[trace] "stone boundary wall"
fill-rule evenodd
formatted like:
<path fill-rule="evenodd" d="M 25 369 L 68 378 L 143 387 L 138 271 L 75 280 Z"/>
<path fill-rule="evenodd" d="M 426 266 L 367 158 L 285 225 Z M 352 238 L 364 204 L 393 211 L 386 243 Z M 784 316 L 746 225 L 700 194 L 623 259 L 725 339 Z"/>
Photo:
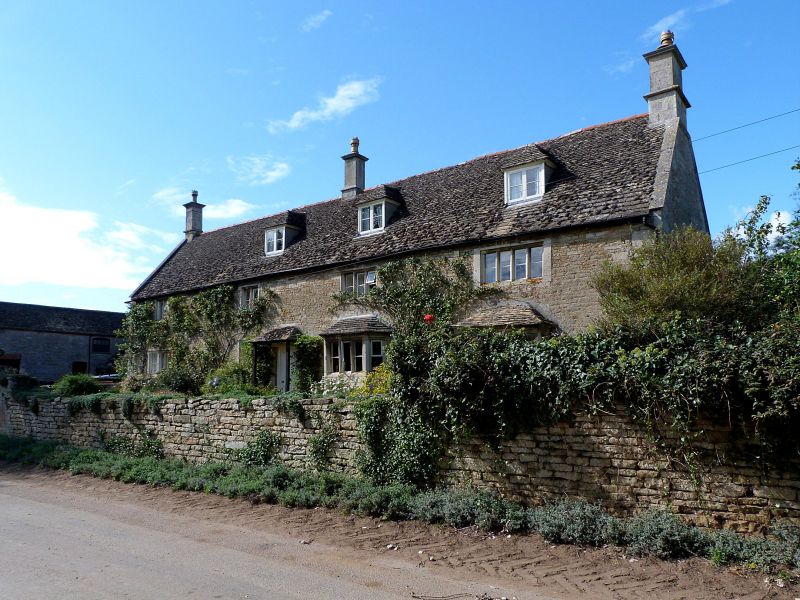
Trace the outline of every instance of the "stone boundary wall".
<path fill-rule="evenodd" d="M 244 409 L 236 399 L 183 398 L 164 401 L 155 415 L 145 407 L 137 406 L 129 421 L 117 401 L 110 406 L 105 399 L 99 416 L 84 408 L 73 416 L 69 415 L 68 400 L 59 398 L 39 402 L 37 415 L 24 403 L 12 398 L 0 387 L 0 402 L 7 412 L 5 433 L 15 436 L 66 442 L 77 446 L 96 447 L 101 446 L 101 435 L 115 435 L 137 439 L 143 430 L 156 435 L 162 442 L 166 456 L 201 463 L 210 460 L 223 460 L 230 457 L 230 451 L 243 447 L 261 431 L 267 429 L 281 435 L 283 443 L 277 458 L 289 466 L 297 468 L 308 468 L 307 450 L 308 438 L 320 431 L 323 420 L 334 419 L 339 428 L 339 436 L 329 456 L 331 469 L 351 473 L 355 473 L 354 454 L 359 445 L 356 436 L 354 418 L 349 407 L 333 399 L 302 400 L 306 416 L 302 422 L 293 416 L 275 409 L 268 399 L 253 399 L 252 406 Z"/>
<path fill-rule="evenodd" d="M 452 449 L 441 474 L 442 482 L 497 490 L 509 498 L 533 504 L 545 498 L 580 497 L 599 502 L 619 515 L 664 505 L 702 526 L 731 528 L 744 532 L 759 532 L 775 519 L 784 519 L 800 525 L 800 460 L 781 470 L 764 471 L 756 462 L 757 448 L 753 443 L 733 443 L 730 429 L 718 424 L 703 423 L 704 442 L 696 444 L 700 451 L 693 476 L 685 465 L 665 459 L 620 409 L 614 414 L 596 416 L 578 415 L 574 422 L 539 428 L 496 446 L 475 440 Z M 227 458 L 230 449 L 241 447 L 264 428 L 280 434 L 284 441 L 278 457 L 290 467 L 308 468 L 307 440 L 320 430 L 322 419 L 339 422 L 339 436 L 329 457 L 332 470 L 355 474 L 354 454 L 359 447 L 351 405 L 331 399 L 302 400 L 306 415 L 303 422 L 274 408 L 269 399 L 254 399 L 251 409 L 244 410 L 236 399 L 222 400 L 200 398 L 167 400 L 156 416 L 139 407 L 128 422 L 119 406 L 105 407 L 100 416 L 84 409 L 70 418 L 66 400 L 59 399 L 39 403 L 38 416 L 0 387 L 0 429 L 11 435 L 64 441 L 81 446 L 99 446 L 101 429 L 109 435 L 137 436 L 142 428 L 159 436 L 167 456 L 183 458 L 195 462 Z"/>

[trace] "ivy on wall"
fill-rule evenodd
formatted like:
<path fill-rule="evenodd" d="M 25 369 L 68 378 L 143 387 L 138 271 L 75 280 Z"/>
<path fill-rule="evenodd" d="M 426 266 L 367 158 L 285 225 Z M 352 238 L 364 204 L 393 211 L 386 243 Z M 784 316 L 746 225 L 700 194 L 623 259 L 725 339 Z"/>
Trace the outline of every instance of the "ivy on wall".
<path fill-rule="evenodd" d="M 153 319 L 154 307 L 152 302 L 134 303 L 124 318 L 120 333 L 125 340 L 117 367 L 131 386 L 136 386 L 144 374 L 148 349 L 162 349 L 168 352 L 168 366 L 158 376 L 159 382 L 166 388 L 197 395 L 209 373 L 221 367 L 230 357 L 243 338 L 259 330 L 273 318 L 275 313 L 276 293 L 263 288 L 259 297 L 250 307 L 239 307 L 233 286 L 222 285 L 190 295 L 180 295 L 169 298 L 164 318 L 157 321 Z"/>

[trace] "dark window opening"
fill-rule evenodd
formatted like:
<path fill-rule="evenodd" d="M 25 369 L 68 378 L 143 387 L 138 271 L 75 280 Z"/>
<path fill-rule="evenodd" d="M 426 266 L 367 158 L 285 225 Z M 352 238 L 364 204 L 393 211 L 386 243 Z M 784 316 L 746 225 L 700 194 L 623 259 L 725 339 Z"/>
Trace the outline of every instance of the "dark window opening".
<path fill-rule="evenodd" d="M 110 353 L 111 347 L 111 342 L 110 338 L 92 338 L 92 353 Z"/>
<path fill-rule="evenodd" d="M 88 366 L 87 362 L 83 361 L 77 361 L 72 363 L 72 374 L 85 374 L 88 370 Z"/>

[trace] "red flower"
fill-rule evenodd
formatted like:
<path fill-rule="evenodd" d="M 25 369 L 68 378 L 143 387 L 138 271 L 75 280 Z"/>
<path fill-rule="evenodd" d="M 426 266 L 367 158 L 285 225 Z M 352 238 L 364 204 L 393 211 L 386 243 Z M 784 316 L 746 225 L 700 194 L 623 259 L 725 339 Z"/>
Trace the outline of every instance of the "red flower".
<path fill-rule="evenodd" d="M 434 322 L 435 318 L 435 316 L 434 315 L 429 313 L 430 314 L 424 314 L 423 319 L 426 324 L 430 324 Z"/>

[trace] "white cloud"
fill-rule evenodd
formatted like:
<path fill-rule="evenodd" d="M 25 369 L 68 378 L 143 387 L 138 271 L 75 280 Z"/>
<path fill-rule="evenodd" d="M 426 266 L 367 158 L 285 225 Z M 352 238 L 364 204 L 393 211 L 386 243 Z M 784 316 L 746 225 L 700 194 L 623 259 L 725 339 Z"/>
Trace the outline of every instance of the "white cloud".
<path fill-rule="evenodd" d="M 659 40 L 661 32 L 670 29 L 679 29 L 684 26 L 686 17 L 689 11 L 686 9 L 680 9 L 662 18 L 644 31 L 640 36 L 642 40 L 651 43 Z"/>
<path fill-rule="evenodd" d="M 158 230 L 134 223 L 115 221 L 114 228 L 105 233 L 105 237 L 108 242 L 121 248 L 132 250 L 145 250 L 158 253 L 163 253 L 167 250 L 163 244 L 174 245 L 181 239 L 178 234 Z"/>
<path fill-rule="evenodd" d="M 169 209 L 171 213 L 176 216 L 185 216 L 185 210 L 182 205 L 191 200 L 190 194 L 176 187 L 167 187 L 159 190 L 153 194 L 152 199 L 163 206 Z"/>
<path fill-rule="evenodd" d="M 623 60 L 616 64 L 604 67 L 606 72 L 613 75 L 618 74 L 622 74 L 630 72 L 637 63 L 637 59 L 633 58 L 628 58 Z"/>
<path fill-rule="evenodd" d="M 733 0 L 711 0 L 698 6 L 680 9 L 664 17 L 649 27 L 641 34 L 640 39 L 644 42 L 651 44 L 658 41 L 660 37 L 660 33 L 666 30 L 678 31 L 687 29 L 689 26 L 689 22 L 688 18 L 691 13 L 698 13 L 716 9 L 729 4 Z"/>
<path fill-rule="evenodd" d="M 334 95 L 320 98 L 317 108 L 304 108 L 295 112 L 288 120 L 273 120 L 268 123 L 268 129 L 270 133 L 274 134 L 284 130 L 294 130 L 302 128 L 313 122 L 326 121 L 349 114 L 358 107 L 368 103 L 376 101 L 379 97 L 378 88 L 381 82 L 380 77 L 366 80 L 353 80 L 339 85 Z"/>
<path fill-rule="evenodd" d="M 301 30 L 305 32 L 309 32 L 320 27 L 333 13 L 330 9 L 326 9 L 316 14 L 311 15 L 304 20 L 300 27 Z"/>
<path fill-rule="evenodd" d="M 7 191 L 0 190 L 0 238 L 6 248 L 13 248 L 20 258 L 0 261 L 0 280 L 5 285 L 46 284 L 71 288 L 107 288 L 132 291 L 154 267 L 161 258 L 161 247 L 146 238 L 154 236 L 160 242 L 166 242 L 167 234 L 134 224 L 117 222 L 110 231 L 103 233 L 99 215 L 90 211 L 46 208 L 24 203 Z M 180 238 L 169 236 L 172 241 Z"/>
<path fill-rule="evenodd" d="M 211 204 L 207 205 L 203 212 L 203 216 L 210 219 L 225 219 L 240 216 L 254 208 L 255 206 L 240 199 L 229 199 L 219 204 Z"/>
<path fill-rule="evenodd" d="M 136 183 L 136 179 L 129 179 L 117 188 L 116 195 L 119 196 L 123 194 L 131 187 Z"/>
<path fill-rule="evenodd" d="M 205 203 L 201 197 L 199 200 L 204 204 L 203 217 L 209 219 L 223 219 L 241 216 L 256 206 L 240 199 L 229 199 L 219 203 Z M 173 216 L 185 217 L 185 209 L 182 205 L 191 200 L 190 192 L 175 187 L 167 187 L 159 190 L 153 194 L 152 199 L 169 210 Z"/>
<path fill-rule="evenodd" d="M 288 163 L 274 160 L 271 156 L 267 155 L 260 156 L 252 155 L 251 156 L 239 157 L 227 156 L 227 162 L 228 166 L 236 175 L 238 181 L 254 185 L 265 185 L 273 183 L 288 176 L 292 170 Z"/>

